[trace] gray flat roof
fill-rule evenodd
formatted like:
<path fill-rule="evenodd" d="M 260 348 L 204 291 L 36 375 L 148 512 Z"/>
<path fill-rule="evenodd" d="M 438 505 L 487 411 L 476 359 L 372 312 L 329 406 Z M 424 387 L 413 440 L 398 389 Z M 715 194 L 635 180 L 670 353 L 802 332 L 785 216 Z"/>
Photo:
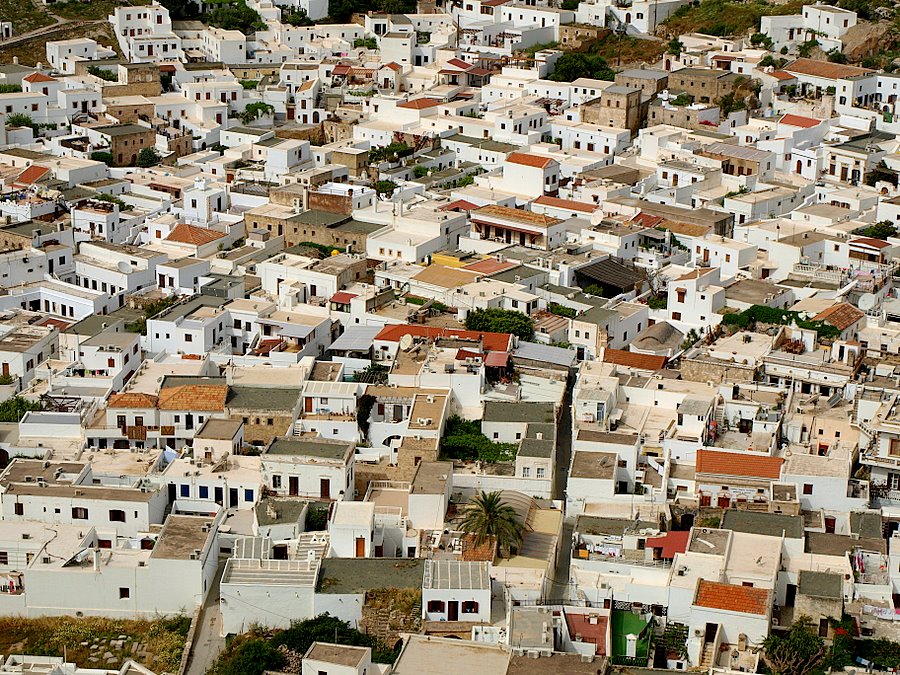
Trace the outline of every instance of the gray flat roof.
<path fill-rule="evenodd" d="M 410 588 L 417 589 L 421 588 L 423 578 L 425 561 L 417 559 L 373 558 L 346 559 L 327 558 L 322 560 L 321 571 L 319 579 L 318 592 L 328 594 L 363 594 L 372 589 L 391 588 L 403 589 Z"/>
<path fill-rule="evenodd" d="M 786 538 L 801 539 L 804 535 L 803 516 L 792 516 L 781 514 L 747 511 L 730 509 L 725 512 L 722 522 L 721 528 L 739 532 L 775 536 L 781 536 L 783 532 Z"/>
<path fill-rule="evenodd" d="M 351 450 L 352 444 L 344 441 L 333 441 L 326 439 L 284 438 L 275 438 L 266 450 L 264 455 L 293 455 L 305 457 L 314 457 L 326 459 L 343 460 Z"/>
<path fill-rule="evenodd" d="M 463 589 L 490 590 L 491 586 L 490 571 L 491 565 L 487 562 L 475 562 L 455 560 L 426 560 L 423 584 L 424 589 L 437 589 L 458 590 Z"/>
<path fill-rule="evenodd" d="M 231 386 L 226 404 L 228 408 L 263 410 L 292 411 L 296 405 L 300 396 L 301 388 L 277 387 Z"/>
<path fill-rule="evenodd" d="M 517 422 L 528 423 L 532 422 L 539 423 L 554 424 L 556 420 L 555 407 L 552 403 L 530 402 L 505 402 L 489 401 L 484 404 L 483 422 Z"/>
<path fill-rule="evenodd" d="M 843 597 L 842 588 L 842 578 L 840 574 L 813 571 L 809 570 L 801 570 L 799 574 L 798 591 L 804 595 L 823 598 L 839 599 Z"/>

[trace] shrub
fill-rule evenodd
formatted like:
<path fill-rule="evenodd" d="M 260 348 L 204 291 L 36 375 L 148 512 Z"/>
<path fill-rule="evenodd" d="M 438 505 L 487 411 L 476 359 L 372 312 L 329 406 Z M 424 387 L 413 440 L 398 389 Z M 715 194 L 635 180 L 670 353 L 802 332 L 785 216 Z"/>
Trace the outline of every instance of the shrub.
<path fill-rule="evenodd" d="M 487 332 L 510 333 L 517 336 L 521 339 L 528 340 L 534 335 L 534 322 L 530 317 L 518 311 L 495 308 L 489 309 L 479 309 L 469 312 L 466 318 L 465 325 L 468 330 Z"/>
<path fill-rule="evenodd" d="M 19 422 L 27 412 L 41 410 L 42 406 L 40 403 L 32 402 L 19 396 L 15 396 L 0 403 L 0 422 Z"/>
<path fill-rule="evenodd" d="M 456 416 L 451 416 L 447 422 L 444 436 L 441 440 L 440 447 L 442 455 L 448 458 L 470 461 L 478 460 L 488 462 L 507 462 L 515 460 L 517 445 L 510 443 L 496 443 L 487 438 L 481 431 L 480 422 L 469 420 Z"/>

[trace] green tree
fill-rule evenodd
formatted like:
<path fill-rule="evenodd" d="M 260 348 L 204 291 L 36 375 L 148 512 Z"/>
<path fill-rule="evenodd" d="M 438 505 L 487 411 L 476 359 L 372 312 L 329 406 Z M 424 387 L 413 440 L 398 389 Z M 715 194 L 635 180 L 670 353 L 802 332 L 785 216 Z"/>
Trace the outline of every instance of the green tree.
<path fill-rule="evenodd" d="M 387 180 L 376 181 L 375 186 L 376 191 L 379 195 L 384 194 L 392 194 L 397 187 L 397 184 L 392 181 Z"/>
<path fill-rule="evenodd" d="M 284 23 L 295 26 L 310 26 L 315 24 L 309 17 L 305 9 L 299 7 L 295 9 L 282 8 L 282 14 L 281 21 Z"/>
<path fill-rule="evenodd" d="M 518 311 L 495 308 L 477 309 L 468 313 L 466 318 L 465 325 L 468 330 L 487 332 L 510 333 L 524 340 L 530 339 L 534 333 L 534 322 L 530 317 Z"/>
<path fill-rule="evenodd" d="M 238 0 L 237 2 L 218 4 L 206 14 L 205 21 L 209 25 L 228 30 L 237 30 L 249 36 L 256 31 L 265 29 L 265 24 L 259 14 L 253 9 L 247 6 L 244 0 Z"/>
<path fill-rule="evenodd" d="M 751 34 L 750 41 L 753 46 L 762 46 L 767 49 L 771 50 L 773 45 L 771 38 L 764 33 L 759 32 L 752 35 Z"/>
<path fill-rule="evenodd" d="M 310 619 L 293 623 L 291 627 L 277 634 L 270 643 L 276 648 L 282 645 L 295 652 L 305 653 L 314 642 L 326 642 L 344 645 L 368 647 L 372 648 L 372 660 L 379 663 L 394 663 L 397 655 L 395 651 L 387 647 L 378 639 L 354 629 L 347 622 L 326 613 Z"/>
<path fill-rule="evenodd" d="M 217 675 L 263 675 L 264 672 L 272 670 L 277 671 L 283 667 L 286 661 L 285 656 L 274 647 L 270 642 L 258 637 L 239 642 L 233 649 L 226 650 L 211 670 Z"/>
<path fill-rule="evenodd" d="M 829 62 L 841 64 L 846 64 L 848 61 L 848 57 L 837 48 L 833 48 L 827 52 L 827 58 Z"/>
<path fill-rule="evenodd" d="M 570 82 L 580 78 L 588 78 L 611 81 L 615 79 L 615 72 L 601 56 L 594 54 L 568 52 L 559 57 L 556 63 L 554 72 L 549 76 L 549 80 Z"/>
<path fill-rule="evenodd" d="M 95 161 L 103 162 L 109 166 L 112 166 L 114 161 L 113 155 L 111 153 L 103 151 L 96 151 L 92 152 L 90 158 Z"/>
<path fill-rule="evenodd" d="M 31 117 L 23 113 L 13 113 L 6 116 L 6 127 L 35 127 L 34 123 Z"/>
<path fill-rule="evenodd" d="M 467 504 L 460 526 L 461 530 L 474 536 L 476 547 L 493 540 L 496 553 L 501 557 L 510 555 L 521 545 L 524 535 L 524 526 L 515 510 L 502 499 L 502 493 L 498 491 L 488 493 L 481 491 Z"/>
<path fill-rule="evenodd" d="M 15 396 L 0 403 L 0 422 L 19 422 L 27 412 L 34 411 L 38 411 L 42 409 L 41 403 L 32 402 L 19 396 Z"/>
<path fill-rule="evenodd" d="M 245 124 L 249 124 L 254 121 L 274 112 L 274 107 L 271 105 L 261 101 L 246 104 L 244 111 L 240 115 L 241 121 Z"/>
<path fill-rule="evenodd" d="M 888 168 L 884 160 L 881 160 L 874 169 L 865 174 L 864 183 L 870 186 L 875 186 L 877 182 L 882 181 L 887 182 L 895 186 L 898 184 L 898 176 L 896 172 Z"/>
<path fill-rule="evenodd" d="M 137 167 L 147 168 L 155 166 L 159 164 L 161 160 L 161 158 L 157 150 L 151 146 L 147 148 L 143 148 L 139 153 L 137 159 Z"/>
<path fill-rule="evenodd" d="M 897 227 L 890 221 L 887 220 L 881 221 L 862 230 L 862 235 L 866 237 L 883 240 L 896 236 L 898 233 Z"/>
<path fill-rule="evenodd" d="M 784 635 L 772 633 L 762 642 L 764 650 L 763 658 L 772 675 L 809 675 L 819 669 L 826 655 L 826 648 L 824 642 L 813 629 L 808 618 L 801 615 Z"/>
<path fill-rule="evenodd" d="M 413 174 L 415 178 L 422 178 L 428 175 L 429 170 L 426 166 L 418 165 L 413 168 Z"/>
<path fill-rule="evenodd" d="M 673 56 L 678 57 L 683 50 L 684 46 L 682 42 L 676 37 L 673 37 L 669 42 L 667 46 L 666 53 Z"/>

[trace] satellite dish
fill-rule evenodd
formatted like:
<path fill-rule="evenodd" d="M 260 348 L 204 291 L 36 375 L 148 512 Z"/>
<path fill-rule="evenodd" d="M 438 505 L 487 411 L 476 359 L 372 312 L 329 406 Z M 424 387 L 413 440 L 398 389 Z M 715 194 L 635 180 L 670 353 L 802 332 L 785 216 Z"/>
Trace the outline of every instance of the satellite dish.
<path fill-rule="evenodd" d="M 120 272 L 127 273 L 132 271 L 132 267 L 128 262 L 123 260 L 119 262 L 117 266 Z"/>
<path fill-rule="evenodd" d="M 399 345 L 400 349 L 404 351 L 408 351 L 412 347 L 413 343 L 413 337 L 409 334 L 405 334 L 400 338 Z"/>
<path fill-rule="evenodd" d="M 866 293 L 861 295 L 858 301 L 858 308 L 863 311 L 867 311 L 871 310 L 875 308 L 877 303 L 877 295 L 870 293 Z"/>

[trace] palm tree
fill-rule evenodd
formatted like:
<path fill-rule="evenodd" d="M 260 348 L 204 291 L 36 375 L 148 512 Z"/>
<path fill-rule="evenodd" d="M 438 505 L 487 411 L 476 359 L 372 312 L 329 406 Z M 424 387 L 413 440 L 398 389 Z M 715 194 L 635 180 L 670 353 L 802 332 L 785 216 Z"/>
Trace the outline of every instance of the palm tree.
<path fill-rule="evenodd" d="M 467 506 L 461 524 L 461 529 L 475 538 L 474 542 L 477 547 L 489 540 L 493 540 L 498 554 L 502 557 L 504 551 L 508 554 L 522 543 L 524 532 L 524 526 L 513 507 L 503 500 L 500 491 L 488 493 L 480 491 Z"/>

